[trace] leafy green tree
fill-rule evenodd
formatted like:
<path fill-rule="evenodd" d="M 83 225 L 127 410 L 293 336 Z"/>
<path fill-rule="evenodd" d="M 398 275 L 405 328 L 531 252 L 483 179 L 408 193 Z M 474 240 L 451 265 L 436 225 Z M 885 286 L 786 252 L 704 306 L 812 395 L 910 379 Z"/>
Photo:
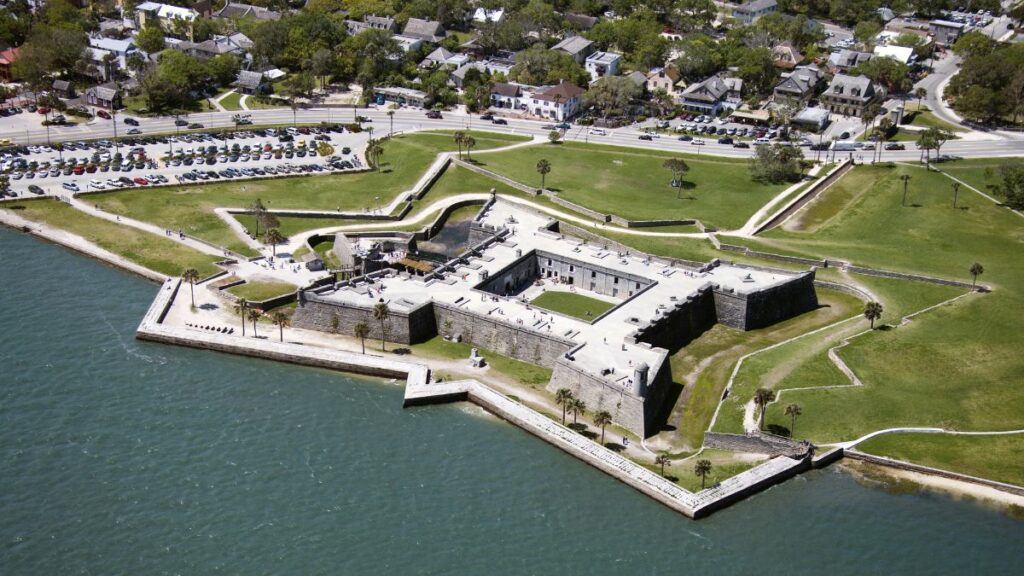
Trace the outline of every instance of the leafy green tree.
<path fill-rule="evenodd" d="M 680 49 L 682 53 L 674 62 L 683 78 L 691 82 L 701 80 L 723 69 L 725 64 L 725 57 L 719 44 L 711 37 L 702 34 L 698 34 L 683 40 Z"/>
<path fill-rule="evenodd" d="M 738 66 L 737 75 L 744 80 L 744 91 L 750 94 L 759 95 L 769 94 L 778 81 L 779 74 L 774 65 L 774 61 L 770 48 L 741 48 L 730 53 L 729 60 L 732 64 Z"/>
<path fill-rule="evenodd" d="M 248 307 L 249 303 L 247 299 L 243 298 L 239 298 L 235 303 L 234 307 L 234 311 L 240 315 L 242 322 L 242 336 L 244 337 L 246 333 L 246 322 Z"/>
<path fill-rule="evenodd" d="M 467 135 L 464 141 L 464 145 L 466 149 L 466 154 L 467 160 L 471 160 L 471 150 L 476 144 L 475 138 L 471 135 L 467 134 Z"/>
<path fill-rule="evenodd" d="M 603 118 L 613 115 L 622 115 L 630 103 L 641 95 L 643 89 L 627 77 L 620 76 L 600 77 L 583 95 L 583 105 L 600 111 Z"/>
<path fill-rule="evenodd" d="M 403 56 L 402 49 L 387 30 L 369 29 L 346 40 L 342 52 L 344 58 L 352 58 L 352 62 L 344 61 L 342 68 L 349 68 L 356 81 L 362 86 L 364 91 L 372 91 L 373 87 L 382 83 L 391 74 L 397 71 Z"/>
<path fill-rule="evenodd" d="M 803 170 L 799 161 L 803 159 L 803 153 L 798 147 L 776 144 L 772 145 L 759 145 L 755 147 L 755 151 L 749 162 L 749 169 L 752 179 L 756 181 L 769 183 L 794 182 L 801 179 Z"/>
<path fill-rule="evenodd" d="M 561 132 L 558 130 L 551 130 L 548 134 L 548 139 L 551 144 L 557 144 L 562 136 Z"/>
<path fill-rule="evenodd" d="M 259 237 L 260 233 L 258 228 L 263 221 L 264 217 L 267 212 L 266 208 L 259 198 L 256 198 L 249 207 L 249 211 L 253 216 L 255 224 L 255 230 L 254 237 Z"/>
<path fill-rule="evenodd" d="M 685 160 L 681 158 L 668 158 L 662 164 L 663 168 L 671 172 L 672 176 L 671 186 L 673 186 L 681 190 L 682 186 L 682 176 L 689 171 L 689 167 Z"/>
<path fill-rule="evenodd" d="M 315 87 L 315 81 L 310 73 L 301 72 L 300 73 L 291 75 L 286 78 L 282 85 L 282 94 L 288 98 L 289 104 L 293 112 L 293 125 L 297 123 L 297 119 L 296 115 L 299 99 L 308 99 L 312 97 L 312 93 Z"/>
<path fill-rule="evenodd" d="M 605 439 L 605 432 L 606 426 L 612 424 L 612 414 L 604 410 L 600 410 L 594 413 L 593 421 L 595 425 L 599 426 L 601 429 L 601 444 L 604 445 Z"/>
<path fill-rule="evenodd" d="M 694 472 L 695 475 L 701 477 L 701 489 L 703 490 L 705 486 L 706 477 L 712 472 L 712 463 L 706 459 L 700 459 L 695 463 Z"/>
<path fill-rule="evenodd" d="M 381 339 L 382 351 L 386 351 L 386 324 L 390 314 L 390 311 L 387 303 L 382 300 L 374 305 L 373 310 L 373 318 L 380 323 L 381 333 Z"/>
<path fill-rule="evenodd" d="M 263 313 L 259 308 L 252 307 L 247 310 L 247 318 L 251 321 L 253 326 L 254 338 L 258 338 L 257 327 L 257 323 L 263 315 Z"/>
<path fill-rule="evenodd" d="M 978 85 L 970 87 L 956 99 L 955 109 L 966 119 L 985 124 L 993 122 L 1003 114 L 1006 108 L 1005 103 L 997 91 Z"/>
<path fill-rule="evenodd" d="M 859 22 L 854 28 L 853 36 L 859 42 L 866 45 L 874 44 L 874 39 L 882 30 L 882 26 L 877 17 L 872 19 Z"/>
<path fill-rule="evenodd" d="M 191 267 L 184 270 L 182 274 L 182 278 L 185 282 L 189 283 L 192 307 L 195 307 L 194 294 L 194 286 L 200 279 L 199 271 Z"/>
<path fill-rule="evenodd" d="M 970 268 L 969 271 L 972 276 L 972 289 L 976 288 L 977 284 L 977 277 L 984 273 L 984 267 L 980 263 L 974 262 Z"/>
<path fill-rule="evenodd" d="M 892 58 L 873 58 L 852 69 L 852 74 L 865 76 L 874 82 L 885 86 L 888 92 L 892 94 L 905 92 L 911 88 L 910 70 L 908 66 Z"/>
<path fill-rule="evenodd" d="M 864 317 L 870 321 L 870 328 L 873 329 L 875 321 L 881 318 L 883 311 L 883 307 L 881 303 L 872 301 L 865 304 L 864 313 L 863 311 Z"/>
<path fill-rule="evenodd" d="M 755 390 L 754 401 L 759 408 L 760 412 L 759 427 L 762 431 L 764 428 L 764 423 L 767 405 L 774 401 L 776 397 L 775 393 L 770 389 L 762 387 Z"/>
<path fill-rule="evenodd" d="M 461 160 L 462 156 L 462 149 L 465 142 L 466 137 L 466 133 L 463 131 L 455 131 L 453 134 L 453 141 L 457 144 L 458 150 L 459 159 Z"/>
<path fill-rule="evenodd" d="M 563 80 L 579 85 L 586 85 L 590 75 L 568 54 L 560 51 L 550 50 L 542 44 L 528 48 L 517 55 L 515 64 L 509 74 L 509 78 L 517 82 L 530 85 L 543 85 L 556 84 Z"/>
<path fill-rule="evenodd" d="M 240 68 L 240 64 L 238 58 L 231 54 L 221 54 L 213 57 L 206 61 L 206 68 L 213 82 L 220 86 L 224 87 L 228 86 L 237 78 Z"/>
<path fill-rule="evenodd" d="M 364 321 L 359 321 L 354 325 L 353 330 L 356 337 L 360 339 L 362 351 L 362 354 L 365 354 L 365 339 L 369 336 L 370 330 L 369 325 Z"/>
<path fill-rule="evenodd" d="M 995 193 L 1003 198 L 1005 205 L 1016 210 L 1024 210 L 1024 166 L 1007 164 L 999 167 L 1000 182 L 992 187 Z"/>
<path fill-rule="evenodd" d="M 983 57 L 989 55 L 995 48 L 995 42 L 985 34 L 976 30 L 972 30 L 958 38 L 954 43 L 951 48 L 954 53 L 964 59 L 978 56 Z"/>
<path fill-rule="evenodd" d="M 566 413 L 572 401 L 575 397 L 569 388 L 560 388 L 556 391 L 555 398 L 556 405 L 561 406 L 562 410 L 562 424 L 565 424 Z"/>
<path fill-rule="evenodd" d="M 578 398 L 574 398 L 571 402 L 568 407 L 568 411 L 573 415 L 573 423 L 576 424 L 577 422 L 577 417 L 580 415 L 585 415 L 586 411 L 586 403 L 582 399 Z"/>
<path fill-rule="evenodd" d="M 551 165 L 549 161 L 545 159 L 539 159 L 536 165 L 537 172 L 541 175 L 542 183 L 541 190 L 545 190 L 545 182 L 546 176 L 551 170 Z"/>
<path fill-rule="evenodd" d="M 164 32 L 158 25 L 153 25 L 147 24 L 135 35 L 135 44 L 143 51 L 149 54 L 156 54 L 164 50 L 166 46 Z"/>

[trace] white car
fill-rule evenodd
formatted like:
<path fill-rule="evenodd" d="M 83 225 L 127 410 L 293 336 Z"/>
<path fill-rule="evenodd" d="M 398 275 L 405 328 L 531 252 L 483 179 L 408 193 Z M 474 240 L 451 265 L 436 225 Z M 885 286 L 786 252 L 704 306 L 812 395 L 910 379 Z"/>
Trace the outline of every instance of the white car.
<path fill-rule="evenodd" d="M 95 179 L 89 180 L 89 186 L 95 189 L 102 190 L 106 188 L 105 184 L 99 180 Z"/>
<path fill-rule="evenodd" d="M 702 139 L 696 138 L 692 140 L 691 141 L 691 145 L 700 146 L 705 145 L 705 141 Z"/>
<path fill-rule="evenodd" d="M 603 136 L 607 135 L 607 133 L 604 129 L 598 128 L 592 128 L 589 130 L 589 134 L 594 135 Z"/>

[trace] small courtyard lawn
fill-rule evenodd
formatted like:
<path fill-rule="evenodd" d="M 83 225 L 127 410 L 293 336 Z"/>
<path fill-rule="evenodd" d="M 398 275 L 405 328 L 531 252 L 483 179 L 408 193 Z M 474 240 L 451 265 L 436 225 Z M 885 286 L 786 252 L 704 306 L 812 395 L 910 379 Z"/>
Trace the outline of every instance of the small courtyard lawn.
<path fill-rule="evenodd" d="M 227 289 L 227 291 L 236 296 L 251 301 L 260 302 L 278 296 L 289 293 L 293 293 L 297 290 L 297 286 L 288 283 L 272 281 L 253 281 L 238 285 Z"/>
<path fill-rule="evenodd" d="M 571 292 L 555 291 L 548 291 L 543 293 L 530 303 L 534 306 L 583 320 L 587 322 L 591 322 L 608 310 L 612 309 L 616 304 L 584 295 Z"/>
<path fill-rule="evenodd" d="M 7 203 L 3 207 L 24 218 L 49 225 L 82 237 L 113 253 L 117 254 L 142 266 L 169 276 L 178 276 L 187 268 L 196 268 L 202 278 L 219 271 L 214 264 L 219 258 L 207 255 L 163 237 L 151 234 L 126 226 L 119 225 L 87 214 L 58 201 L 47 199 L 38 199 L 15 204 Z"/>
<path fill-rule="evenodd" d="M 488 169 L 529 185 L 540 187 L 540 177 L 536 171 L 537 161 L 547 159 L 552 166 L 544 184 L 565 199 L 604 213 L 610 213 L 634 220 L 699 219 L 707 225 L 725 229 L 739 228 L 759 208 L 788 186 L 756 183 L 750 179 L 746 160 L 588 144 L 565 143 L 556 145 L 546 144 L 476 156 L 472 158 Z M 684 176 L 684 189 L 670 187 L 672 175 L 662 165 L 665 159 L 683 157 L 691 168 Z"/>
<path fill-rule="evenodd" d="M 239 111 L 243 109 L 240 103 L 242 96 L 240 93 L 233 91 L 219 100 L 219 104 L 226 110 L 231 111 Z"/>
<path fill-rule="evenodd" d="M 905 433 L 879 436 L 857 446 L 860 451 L 974 476 L 982 477 L 1019 486 L 1024 486 L 1024 434 L 992 436 L 957 436 L 942 434 Z"/>

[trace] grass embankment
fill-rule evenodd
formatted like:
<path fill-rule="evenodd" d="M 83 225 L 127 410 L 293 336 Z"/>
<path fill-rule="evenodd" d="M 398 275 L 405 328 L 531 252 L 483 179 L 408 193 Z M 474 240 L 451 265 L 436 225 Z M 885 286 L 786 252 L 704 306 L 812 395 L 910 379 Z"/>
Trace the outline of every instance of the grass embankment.
<path fill-rule="evenodd" d="M 725 229 L 740 227 L 754 212 L 787 186 L 763 184 L 751 181 L 745 159 L 732 159 L 574 143 L 564 143 L 556 145 L 545 144 L 478 156 L 473 159 L 488 169 L 525 183 L 540 185 L 540 178 L 536 171 L 537 160 L 547 159 L 553 168 L 546 178 L 546 186 L 565 199 L 604 213 L 612 213 L 631 220 L 698 219 L 709 225 Z M 672 176 L 661 164 L 670 157 L 684 157 L 690 168 L 683 178 L 687 186 L 681 190 L 668 186 Z"/>
<path fill-rule="evenodd" d="M 961 190 L 959 209 L 952 209 L 951 179 L 913 166 L 859 167 L 824 195 L 840 192 L 842 199 L 832 200 L 833 215 L 823 214 L 818 225 L 802 231 L 772 230 L 758 245 L 767 249 L 817 257 L 830 256 L 869 266 L 969 280 L 968 268 L 976 261 L 987 269 L 981 280 L 995 287 L 992 294 L 977 294 L 914 319 L 910 324 L 887 330 L 877 330 L 853 341 L 838 353 L 866 384 L 858 388 L 790 391 L 768 409 L 767 423 L 789 427 L 789 420 L 781 413 L 789 402 L 801 403 L 804 412 L 797 423 L 798 435 L 822 443 L 850 439 L 875 430 L 906 425 L 943 427 L 965 431 L 1024 429 L 1024 390 L 1017 384 L 1024 379 L 1020 350 L 1024 348 L 1024 334 L 1019 330 L 1020 312 L 1024 307 L 1024 270 L 1019 257 L 1024 245 L 1024 219 L 978 195 Z M 894 322 L 893 308 L 904 312 L 957 292 L 918 283 L 907 283 L 898 290 L 904 299 L 878 295 L 890 312 L 883 321 Z M 908 207 L 901 207 L 902 175 L 910 175 Z M 985 470 L 985 463 L 965 452 L 963 465 Z M 802 387 L 834 383 L 832 377 L 803 379 Z M 978 172 L 980 163 L 949 164 Z M 917 294 L 919 301 L 906 300 Z"/>
<path fill-rule="evenodd" d="M 702 452 L 699 457 L 680 462 L 674 462 L 664 469 L 665 477 L 674 482 L 682 488 L 691 492 L 699 492 L 702 488 L 701 478 L 694 473 L 694 468 L 698 460 L 706 459 L 712 463 L 711 471 L 705 478 L 704 487 L 708 488 L 722 481 L 763 463 L 765 459 L 748 459 L 727 451 L 709 449 Z M 640 462 L 641 465 L 660 475 L 662 471 L 660 466 L 653 464 L 653 457 L 651 462 Z"/>
<path fill-rule="evenodd" d="M 934 127 L 939 128 L 943 128 L 952 132 L 967 132 L 967 129 L 961 126 L 947 122 L 941 119 L 932 112 L 928 106 L 915 103 L 906 106 L 906 112 L 909 117 L 908 124 L 925 128 L 929 128 Z"/>
<path fill-rule="evenodd" d="M 918 433 L 914 434 L 894 434 L 879 436 L 857 446 L 861 451 L 951 471 L 1024 486 L 1024 435 L 986 436 L 956 436 Z"/>
<path fill-rule="evenodd" d="M 296 292 L 297 286 L 283 282 L 265 281 L 256 281 L 254 282 L 247 282 L 227 289 L 227 291 L 236 296 L 251 301 L 262 301 L 285 294 Z"/>
<path fill-rule="evenodd" d="M 1019 166 L 1024 165 L 1024 158 L 983 158 L 981 159 L 966 159 L 939 163 L 934 166 L 940 170 L 947 173 L 961 180 L 987 194 L 995 196 L 990 187 L 1002 181 L 999 172 L 1002 166 Z M 962 193 L 967 191 L 961 190 Z"/>
<path fill-rule="evenodd" d="M 505 357 L 465 342 L 458 343 L 446 341 L 443 337 L 437 336 L 423 343 L 410 345 L 413 355 L 450 360 L 466 360 L 466 372 L 455 376 L 463 376 L 471 373 L 472 369 L 467 362 L 473 347 L 477 348 L 480 355 L 484 357 L 492 370 L 516 382 L 533 387 L 542 387 L 547 384 L 550 379 L 552 370 L 536 365 Z"/>
<path fill-rule="evenodd" d="M 534 306 L 590 322 L 608 310 L 614 307 L 614 303 L 571 292 L 551 291 L 542 293 L 530 303 Z"/>
<path fill-rule="evenodd" d="M 171 276 L 178 276 L 187 268 L 196 268 L 203 277 L 219 271 L 214 264 L 219 258 L 204 254 L 169 239 L 95 217 L 55 200 L 40 199 L 12 204 L 4 204 L 5 208 L 22 217 L 76 234 L 111 252 L 152 270 Z"/>
<path fill-rule="evenodd" d="M 436 134 L 412 134 L 397 137 L 382 144 L 385 150 L 381 171 L 333 175 L 297 177 L 172 187 L 151 190 L 140 188 L 128 189 L 90 196 L 90 200 L 108 211 L 188 233 L 244 254 L 255 254 L 213 211 L 217 207 L 247 208 L 258 197 L 267 208 L 292 209 L 361 211 L 387 204 L 397 194 L 412 187 L 433 160 L 438 152 L 456 149 L 452 137 Z M 480 149 L 506 144 L 504 135 L 479 135 Z"/>

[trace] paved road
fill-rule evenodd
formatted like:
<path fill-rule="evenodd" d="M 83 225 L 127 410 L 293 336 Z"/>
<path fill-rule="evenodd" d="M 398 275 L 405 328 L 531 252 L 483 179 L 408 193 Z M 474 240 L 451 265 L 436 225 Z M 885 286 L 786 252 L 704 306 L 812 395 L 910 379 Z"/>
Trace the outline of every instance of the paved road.
<path fill-rule="evenodd" d="M 394 114 L 394 131 L 402 131 L 433 128 L 442 129 L 457 129 L 476 128 L 527 135 L 545 136 L 550 131 L 542 127 L 550 122 L 529 120 L 509 119 L 508 125 L 499 126 L 480 120 L 478 116 L 467 116 L 445 111 L 443 120 L 426 119 L 422 110 L 402 109 Z M 710 141 L 703 148 L 666 137 L 648 141 L 638 140 L 638 132 L 633 128 L 624 128 L 610 131 L 607 136 L 590 136 L 585 127 L 574 126 L 565 136 L 567 141 L 589 141 L 655 150 L 672 150 L 687 152 L 735 157 L 748 157 L 752 151 L 748 149 L 737 149 Z M 1013 156 L 1024 155 L 1024 141 L 954 141 L 943 147 L 943 153 L 963 157 Z M 90 125 L 51 129 L 51 139 L 74 140 L 113 137 L 113 130 L 109 121 Z M 298 111 L 298 122 L 313 123 L 328 121 L 352 121 L 352 109 L 334 110 L 315 108 Z M 251 111 L 253 121 L 258 124 L 291 124 L 292 112 L 288 109 Z M 190 116 L 190 120 L 202 122 L 208 128 L 233 127 L 232 113 L 209 112 Z M 142 133 L 173 133 L 175 129 L 172 117 L 139 118 Z M 357 114 L 371 118 L 376 135 L 387 134 L 390 124 L 385 110 L 360 108 Z M 901 152 L 888 152 L 885 157 L 894 160 L 916 160 L 919 155 L 918 151 L 911 149 Z M 45 131 L 29 131 L 28 136 L 35 143 L 45 142 Z M 12 135 L 19 143 L 24 142 L 25 135 Z"/>

